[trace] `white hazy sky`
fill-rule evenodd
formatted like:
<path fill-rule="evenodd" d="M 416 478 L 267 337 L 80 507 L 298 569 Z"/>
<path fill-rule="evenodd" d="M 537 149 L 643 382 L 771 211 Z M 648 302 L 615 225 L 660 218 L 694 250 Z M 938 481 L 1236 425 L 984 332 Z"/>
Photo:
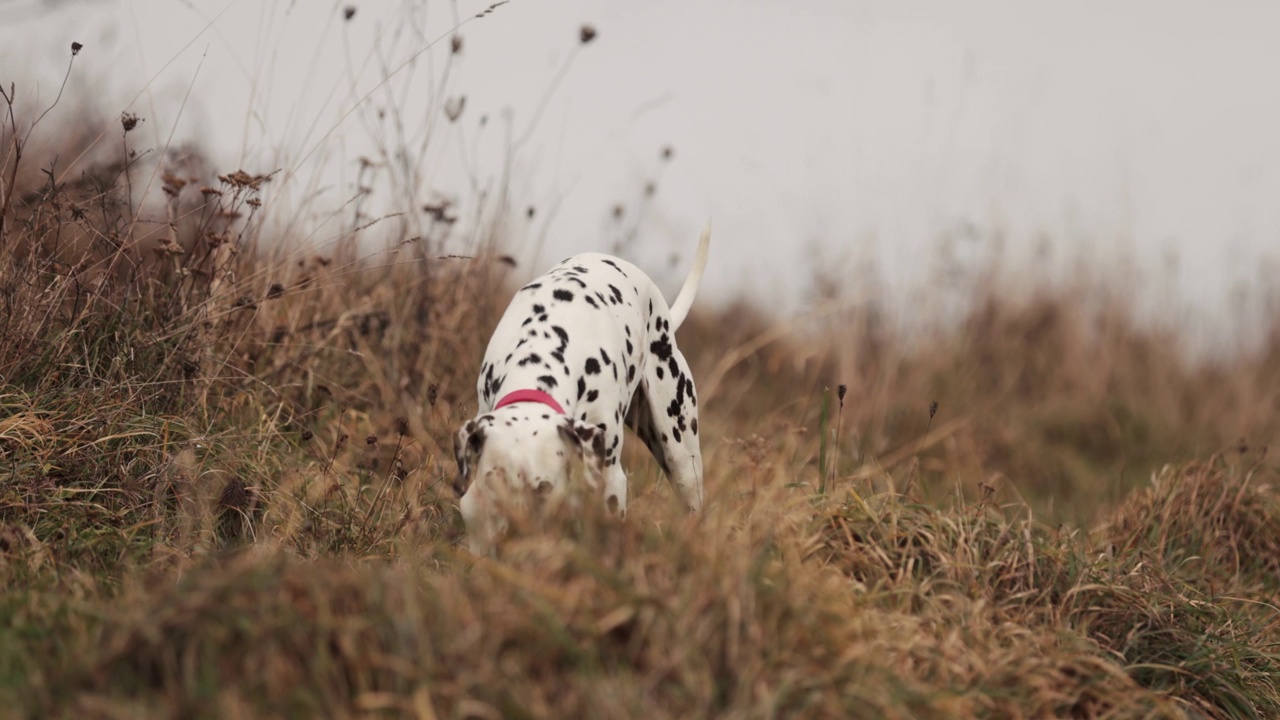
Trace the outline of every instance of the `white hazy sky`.
<path fill-rule="evenodd" d="M 351 196 L 356 156 L 369 153 L 378 107 L 401 106 L 410 135 L 431 126 L 433 137 L 421 167 L 428 182 L 466 202 L 500 175 L 509 157 L 514 204 L 541 209 L 534 224 L 517 223 L 512 233 L 529 249 L 545 234 L 540 266 L 578 250 L 608 249 L 619 235 L 609 210 L 621 201 L 639 234 L 631 255 L 673 292 L 685 265 L 665 271 L 670 255 L 688 252 L 707 217 L 714 221 L 713 255 L 704 290 L 712 297 L 748 290 L 799 308 L 814 267 L 840 273 L 868 260 L 881 270 L 885 291 L 902 302 L 934 272 L 941 239 L 952 239 L 971 254 L 998 251 L 1007 263 L 1047 263 L 1060 276 L 1082 255 L 1103 269 L 1125 262 L 1150 270 L 1147 303 L 1170 310 L 1205 340 L 1240 316 L 1232 304 L 1241 293 L 1262 293 L 1280 266 L 1280 3 L 1264 0 L 1211 3 L 1174 0 L 971 1 L 729 0 L 513 0 L 459 29 L 465 44 L 443 93 L 439 91 L 449 43 L 438 45 L 381 87 L 380 54 L 391 69 L 490 3 L 230 0 L 0 0 L 0 82 L 17 81 L 26 97 L 53 98 L 72 39 L 86 44 L 75 69 L 110 115 L 128 108 L 146 118 L 151 142 L 198 140 L 224 169 L 287 169 L 322 180 L 330 207 Z M 456 125 L 440 120 L 442 97 L 466 94 L 468 105 Z M 634 213 L 646 181 L 657 179 L 657 195 L 639 223 Z M 587 21 L 599 30 L 596 42 L 577 50 L 577 28 Z M 658 159 L 665 144 L 676 149 L 672 163 Z M 1047 241 L 1055 250 L 1036 261 L 1035 249 Z M 349 23 L 340 18 L 347 4 L 357 9 Z M 511 154 L 505 138 L 525 138 Z M 355 113 L 341 117 L 371 90 Z"/>

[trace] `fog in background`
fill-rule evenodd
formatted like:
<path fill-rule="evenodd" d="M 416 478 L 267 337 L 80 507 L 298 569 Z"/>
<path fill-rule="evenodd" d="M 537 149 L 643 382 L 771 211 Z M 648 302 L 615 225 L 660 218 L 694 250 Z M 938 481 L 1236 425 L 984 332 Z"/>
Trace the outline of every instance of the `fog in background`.
<path fill-rule="evenodd" d="M 277 201 L 307 208 L 303 234 L 323 243 L 350 227 L 361 156 L 377 159 L 377 139 L 427 148 L 414 162 L 422 185 L 457 200 L 460 231 L 501 196 L 514 211 L 506 228 L 529 274 L 570 253 L 618 246 L 674 293 L 703 223 L 714 221 L 713 252 L 703 291 L 712 301 L 745 294 L 792 313 L 812 306 L 815 270 L 837 281 L 848 299 L 885 296 L 901 318 L 917 313 L 942 279 L 996 257 L 1012 276 L 1070 279 L 1080 272 L 1115 273 L 1138 290 L 1143 313 L 1181 326 L 1201 349 L 1243 337 L 1277 275 L 1280 242 L 1280 2 L 1004 2 L 692 1 L 612 2 L 511 0 L 478 17 L 491 3 L 226 0 L 0 1 L 0 82 L 18 82 L 20 98 L 43 106 L 56 94 L 73 40 L 85 43 L 67 93 L 91 93 L 108 119 L 126 109 L 145 117 L 143 141 L 156 148 L 193 141 L 206 150 L 219 170 L 284 171 Z M 408 199 L 382 193 L 365 211 L 370 218 L 411 210 Z M 455 123 L 445 117 L 446 102 L 466 96 Z M 578 35 L 584 22 L 598 32 L 588 45 Z M 450 56 L 454 27 L 462 50 Z M 366 234 L 397 228 L 390 219 Z"/>

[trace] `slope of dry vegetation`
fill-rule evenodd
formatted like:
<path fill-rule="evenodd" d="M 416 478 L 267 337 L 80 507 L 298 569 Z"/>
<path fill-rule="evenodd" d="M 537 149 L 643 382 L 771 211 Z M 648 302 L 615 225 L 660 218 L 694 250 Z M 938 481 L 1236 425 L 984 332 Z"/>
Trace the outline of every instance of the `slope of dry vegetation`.
<path fill-rule="evenodd" d="M 26 717 L 900 717 L 1275 717 L 1280 714 L 1280 506 L 1265 446 L 1276 438 L 1280 321 L 1263 353 L 1201 368 L 1184 362 L 1174 339 L 1136 326 L 1119 302 L 1086 311 L 1077 290 L 1021 301 L 981 292 L 960 326 L 906 344 L 863 308 L 828 316 L 820 327 L 775 328 L 749 305 L 694 314 L 680 338 L 702 385 L 709 511 L 689 519 L 649 459 L 629 448 L 633 513 L 621 525 L 591 513 L 512 538 L 498 562 L 470 557 L 456 545 L 461 527 L 449 488 L 451 431 L 474 410 L 473 372 L 508 291 L 510 268 L 485 250 L 474 260 L 441 257 L 433 233 L 362 261 L 354 238 L 319 252 L 263 236 L 261 192 L 274 178 L 240 171 L 219 177 L 169 160 L 146 166 L 106 162 L 61 183 L 30 183 L 7 195 L 0 251 L 0 704 Z M 165 193 L 141 214 L 127 190 L 132 173 L 152 174 Z M 18 177 L 10 152 L 4 178 Z"/>

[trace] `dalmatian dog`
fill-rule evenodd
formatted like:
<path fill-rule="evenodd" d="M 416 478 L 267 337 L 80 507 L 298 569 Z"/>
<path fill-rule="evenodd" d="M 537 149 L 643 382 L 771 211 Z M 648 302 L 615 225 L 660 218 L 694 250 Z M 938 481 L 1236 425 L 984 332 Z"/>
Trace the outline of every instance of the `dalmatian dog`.
<path fill-rule="evenodd" d="M 484 356 L 477 383 L 478 415 L 456 432 L 454 449 L 459 472 L 454 483 L 472 553 L 491 554 L 498 538 L 505 530 L 504 503 L 530 495 L 566 498 L 574 467 L 581 467 L 587 486 L 602 490 L 607 509 L 624 517 L 627 505 L 627 477 L 620 464 L 624 424 L 635 432 L 677 488 L 691 511 L 700 512 L 704 501 L 695 386 L 687 363 L 673 339 L 694 301 L 708 255 L 711 228 L 703 232 L 690 273 L 670 308 L 654 282 L 633 264 L 604 254 L 589 253 L 572 256 L 520 289 L 498 323 Z"/>

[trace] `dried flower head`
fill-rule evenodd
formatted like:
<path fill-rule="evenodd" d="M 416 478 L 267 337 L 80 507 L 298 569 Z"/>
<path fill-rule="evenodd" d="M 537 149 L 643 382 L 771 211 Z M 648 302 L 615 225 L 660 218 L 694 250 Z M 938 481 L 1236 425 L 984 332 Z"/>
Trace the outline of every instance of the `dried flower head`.
<path fill-rule="evenodd" d="M 446 199 L 442 199 L 435 203 L 427 203 L 422 206 L 424 213 L 431 217 L 433 221 L 448 224 L 453 224 L 458 220 L 457 216 L 448 213 L 452 206 L 452 201 Z"/>
<path fill-rule="evenodd" d="M 452 36 L 450 41 L 451 53 L 455 55 L 459 54 L 463 46 L 463 40 L 461 36 L 456 34 Z"/>
<path fill-rule="evenodd" d="M 343 10 L 343 16 L 344 20 L 348 21 L 352 19 L 356 12 L 356 7 L 348 5 Z"/>
<path fill-rule="evenodd" d="M 251 175 L 241 169 L 229 174 L 219 176 L 219 179 L 222 183 L 230 185 L 236 188 L 249 188 L 253 190 L 259 190 L 262 183 L 269 181 L 274 173 L 266 175 Z"/>
<path fill-rule="evenodd" d="M 597 30 L 591 24 L 584 24 L 580 27 L 579 36 L 581 44 L 586 45 L 593 41 L 597 35 Z"/>
<path fill-rule="evenodd" d="M 369 433 L 366 437 L 365 441 L 367 446 L 373 446 L 377 445 L 378 441 L 377 435 L 373 433 Z"/>
<path fill-rule="evenodd" d="M 127 133 L 133 130 L 142 120 L 135 114 L 126 112 L 122 114 L 121 119 L 124 132 Z"/>
<path fill-rule="evenodd" d="M 76 56 L 83 47 L 83 45 L 79 42 L 73 42 L 71 45 L 72 56 Z"/>
<path fill-rule="evenodd" d="M 465 109 L 466 101 L 466 96 L 460 96 L 447 99 L 443 108 L 445 115 L 450 122 L 455 122 L 461 115 Z"/>
<path fill-rule="evenodd" d="M 280 282 L 273 282 L 269 287 L 266 296 L 267 299 L 276 299 L 283 295 L 285 291 L 285 287 Z"/>
<path fill-rule="evenodd" d="M 427 397 L 429 405 L 434 406 L 438 398 L 438 386 L 435 382 L 429 385 L 428 390 Z"/>
<path fill-rule="evenodd" d="M 178 244 L 168 237 L 164 237 L 159 240 L 153 251 L 159 255 L 180 255 L 185 254 L 185 250 Z"/>
<path fill-rule="evenodd" d="M 409 435 L 409 427 L 407 418 L 403 416 L 400 416 L 395 419 L 395 429 L 398 435 L 402 437 Z"/>

